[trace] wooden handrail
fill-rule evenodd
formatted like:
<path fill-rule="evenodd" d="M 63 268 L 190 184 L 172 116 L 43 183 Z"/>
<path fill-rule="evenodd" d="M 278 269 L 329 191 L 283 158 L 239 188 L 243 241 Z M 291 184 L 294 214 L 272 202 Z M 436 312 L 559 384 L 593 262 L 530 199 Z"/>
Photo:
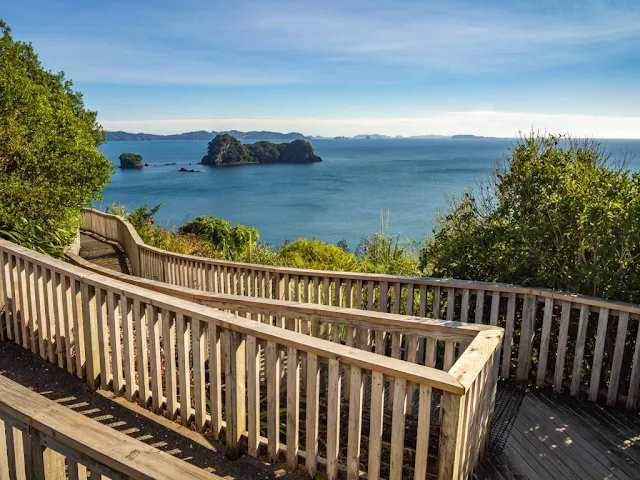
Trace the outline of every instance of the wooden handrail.
<path fill-rule="evenodd" d="M 112 219 L 122 224 L 134 240 L 138 247 L 163 256 L 199 262 L 206 264 L 249 269 L 259 269 L 266 272 L 285 275 L 336 277 L 344 279 L 393 283 L 398 282 L 429 286 L 438 286 L 442 288 L 479 289 L 489 292 L 514 293 L 518 295 L 535 295 L 540 297 L 586 305 L 597 308 L 608 308 L 612 310 L 623 311 L 640 316 L 640 305 L 626 302 L 610 300 L 596 297 L 543 288 L 521 286 L 510 284 L 467 280 L 426 277 L 398 276 L 394 275 L 336 271 L 316 270 L 273 266 L 223 260 L 204 257 L 175 253 L 145 244 L 135 229 L 129 222 L 121 217 L 92 209 L 84 209 L 86 213 Z"/>
<path fill-rule="evenodd" d="M 357 309 L 349 309 L 325 305 L 256 297 L 250 297 L 228 294 L 215 293 L 188 288 L 126 274 L 92 263 L 73 253 L 67 253 L 67 257 L 73 264 L 102 275 L 168 295 L 202 304 L 212 303 L 217 308 L 228 310 L 259 309 L 276 316 L 284 316 L 288 315 L 303 318 L 310 321 L 317 320 L 330 321 L 339 325 L 378 327 L 390 333 L 394 332 L 406 334 L 422 334 L 431 336 L 439 340 L 457 340 L 470 342 L 479 332 L 497 330 L 494 326 L 433 319 Z"/>
<path fill-rule="evenodd" d="M 260 423 L 261 414 L 267 413 L 267 450 L 273 462 L 285 452 L 288 468 L 294 470 L 302 456 L 312 477 L 322 459 L 329 479 L 336 479 L 339 467 L 347 469 L 347 478 L 358 478 L 362 419 L 370 418 L 368 475 L 374 479 L 380 472 L 384 411 L 391 411 L 390 480 L 399 480 L 404 474 L 406 408 L 416 408 L 418 436 L 415 457 L 416 478 L 424 479 L 427 471 L 433 393 L 442 397 L 438 479 L 458 478 L 474 469 L 488 435 L 488 424 L 495 390 L 497 350 L 502 328 L 419 318 L 265 298 L 250 299 L 235 295 L 217 294 L 201 297 L 202 303 L 214 304 L 215 308 L 97 274 L 0 239 L 0 304 L 7 338 L 80 377 L 93 389 L 103 387 L 173 419 L 179 414 L 183 422 L 201 430 L 208 426 L 216 439 L 224 427 L 228 456 L 235 457 L 243 451 L 242 437 L 246 435 L 249 453 L 257 456 L 262 437 Z M 281 448 L 280 413 L 283 400 L 279 382 L 286 377 L 286 449 Z M 305 395 L 305 452 L 301 452 L 299 441 L 300 427 L 301 387 Z M 470 372 L 459 380 L 448 372 L 469 356 Z M 318 452 L 320 418 L 325 423 L 326 453 L 323 460 Z M 328 300 L 331 292 L 340 304 L 342 288 L 324 283 L 324 298 Z M 330 328 L 303 332 L 318 318 Z M 345 400 L 349 405 L 349 424 L 344 425 L 340 410 Z M 270 286 L 286 289 L 288 279 L 270 279 Z M 444 349 L 444 361 L 435 368 L 439 341 Z M 149 259 L 139 257 L 138 267 L 149 268 Z M 369 418 L 363 414 L 364 394 L 370 410 Z M 340 434 L 340 428 L 348 429 L 348 444 Z M 341 444 L 348 447 L 346 462 L 341 455 Z M 218 309 L 244 312 L 239 316 Z M 390 348 L 392 358 L 381 356 Z M 327 402 L 320 403 L 320 390 Z M 261 399 L 265 389 L 266 407 Z M 364 388 L 370 378 L 371 389 Z M 484 354 L 493 347 L 493 355 Z M 412 400 L 418 395 L 418 407 Z"/>
<path fill-rule="evenodd" d="M 97 473 L 108 475 L 115 472 L 114 478 L 129 478 L 139 480 L 172 480 L 176 479 L 217 480 L 221 478 L 172 456 L 52 401 L 0 375 L 0 416 L 5 424 L 5 429 L 13 426 L 22 431 L 23 444 L 32 446 L 23 458 L 12 459 L 0 458 L 0 463 L 13 466 L 24 461 L 28 477 L 36 480 L 45 479 L 44 474 L 48 467 L 42 457 L 44 447 L 50 448 L 71 460 L 70 470 L 80 464 Z M 15 453 L 11 447 L 8 454 Z M 14 478 L 10 471 L 9 478 Z M 61 473 L 66 476 L 64 469 Z"/>
<path fill-rule="evenodd" d="M 524 385 L 533 382 L 539 387 L 552 384 L 555 393 L 566 389 L 573 397 L 586 392 L 590 401 L 605 401 L 610 407 L 624 403 L 629 410 L 637 409 L 640 398 L 640 305 L 540 288 L 474 281 L 313 270 L 266 266 L 176 254 L 145 245 L 130 224 L 122 218 L 89 209 L 85 213 L 84 228 L 121 244 L 133 263 L 133 275 L 177 286 L 243 297 L 260 297 L 359 309 L 414 316 L 504 327 L 505 332 L 499 369 L 501 375 Z M 587 337 L 597 321 L 596 342 L 589 342 Z M 450 351 L 446 363 L 449 367 L 453 358 Z M 639 332 L 629 338 L 629 332 Z"/>
<path fill-rule="evenodd" d="M 379 370 L 386 374 L 420 384 L 424 384 L 457 394 L 464 393 L 464 387 L 446 372 L 421 365 L 413 364 L 390 358 L 382 358 L 374 353 L 361 351 L 339 344 L 325 341 L 265 324 L 258 325 L 254 322 L 210 307 L 195 304 L 185 300 L 149 290 L 127 283 L 90 272 L 4 240 L 0 238 L 0 248 L 10 249 L 20 258 L 28 260 L 36 264 L 62 271 L 71 277 L 96 287 L 116 291 L 160 309 L 168 309 L 186 316 L 243 334 L 248 334 L 266 341 L 273 341 L 288 347 L 335 359 L 345 363 L 363 368 Z"/>

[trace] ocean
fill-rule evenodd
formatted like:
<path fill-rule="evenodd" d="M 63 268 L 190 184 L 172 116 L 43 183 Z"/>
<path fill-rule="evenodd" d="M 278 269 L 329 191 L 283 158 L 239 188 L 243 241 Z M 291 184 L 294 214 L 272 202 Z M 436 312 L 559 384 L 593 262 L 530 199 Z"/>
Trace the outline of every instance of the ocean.
<path fill-rule="evenodd" d="M 155 219 L 165 226 L 175 227 L 200 215 L 212 215 L 257 228 L 261 234 L 261 240 L 274 246 L 299 237 L 314 238 L 334 243 L 344 239 L 352 251 L 363 237 L 380 229 L 380 211 L 389 216 L 389 232 L 407 240 L 424 240 L 431 232 L 439 211 L 445 211 L 451 197 L 488 179 L 494 162 L 502 160 L 515 139 L 403 139 L 319 139 L 311 141 L 316 153 L 324 160 L 320 163 L 289 165 L 249 165 L 217 168 L 198 165 L 207 148 L 207 141 L 154 141 L 108 142 L 99 148 L 118 166 L 118 155 L 124 152 L 139 153 L 150 167 L 142 170 L 122 170 L 118 168 L 103 193 L 104 201 L 95 203 L 101 209 L 113 202 L 124 204 L 133 209 L 145 204 L 163 204 Z M 631 162 L 631 169 L 640 170 L 640 140 L 603 140 L 602 145 L 615 156 L 626 152 L 637 157 Z M 199 173 L 178 173 L 181 167 L 203 171 Z"/>

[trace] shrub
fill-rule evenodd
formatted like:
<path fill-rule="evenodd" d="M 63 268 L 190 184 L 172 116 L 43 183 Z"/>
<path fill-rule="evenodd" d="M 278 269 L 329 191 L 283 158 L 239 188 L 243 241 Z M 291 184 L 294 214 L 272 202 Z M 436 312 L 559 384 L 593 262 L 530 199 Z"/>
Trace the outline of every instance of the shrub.
<path fill-rule="evenodd" d="M 557 136 L 532 134 L 519 140 L 503 164 L 496 167 L 490 183 L 482 187 L 478 197 L 469 191 L 454 201 L 448 213 L 441 218 L 420 256 L 421 268 L 432 268 L 435 275 L 440 276 L 513 283 L 544 287 L 626 301 L 640 301 L 640 294 L 637 289 L 640 279 L 636 264 L 640 254 L 640 174 L 629 172 L 624 159 L 613 160 L 595 141 L 564 139 Z"/>
<path fill-rule="evenodd" d="M 238 224 L 232 225 L 229 221 L 212 216 L 208 217 L 203 216 L 199 216 L 192 221 L 184 225 L 179 229 L 179 233 L 197 235 L 208 241 L 220 253 L 222 258 L 231 260 L 239 258 L 244 254 L 248 254 L 254 248 L 259 237 L 259 233 L 257 229 Z"/>
<path fill-rule="evenodd" d="M 282 265 L 290 267 L 322 270 L 345 271 L 359 271 L 359 265 L 358 258 L 354 255 L 345 251 L 337 245 L 326 243 L 318 240 L 299 239 L 284 245 L 278 251 L 278 256 Z"/>
<path fill-rule="evenodd" d="M 45 243 L 54 251 L 60 251 L 59 243 L 63 245 L 69 244 L 77 230 L 82 207 L 99 198 L 103 186 L 108 183 L 112 172 L 112 165 L 96 147 L 105 140 L 105 133 L 96 120 L 96 113 L 85 109 L 81 94 L 72 89 L 72 83 L 61 73 L 55 74 L 43 69 L 31 45 L 12 40 L 8 26 L 0 20 L 0 186 L 0 228 L 6 232 L 13 232 L 15 239 L 28 246 Z"/>

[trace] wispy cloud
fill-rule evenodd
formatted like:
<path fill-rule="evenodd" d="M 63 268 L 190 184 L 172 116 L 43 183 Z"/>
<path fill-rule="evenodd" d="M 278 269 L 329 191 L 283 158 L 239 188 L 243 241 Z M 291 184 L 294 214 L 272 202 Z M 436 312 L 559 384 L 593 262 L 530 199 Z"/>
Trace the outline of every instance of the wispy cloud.
<path fill-rule="evenodd" d="M 131 121 L 127 120 L 101 120 L 104 127 L 111 130 L 165 134 L 197 130 L 227 130 L 231 129 L 250 130 L 298 131 L 310 135 L 351 135 L 365 133 L 381 133 L 391 135 L 407 135 L 433 134 L 450 135 L 462 133 L 503 137 L 513 137 L 519 132 L 526 132 L 532 129 L 546 130 L 553 133 L 566 133 L 576 136 L 583 136 L 603 138 L 638 138 L 640 130 L 640 117 L 547 114 L 524 112 L 496 111 L 469 111 L 465 112 L 447 112 L 418 117 L 314 118 L 307 117 L 216 118 L 146 120 Z"/>
<path fill-rule="evenodd" d="M 398 71 L 396 75 L 425 77 L 440 73 L 498 73 L 518 69 L 529 71 L 579 64 L 596 64 L 601 60 L 633 55 L 640 46 L 640 4 L 591 0 L 579 3 L 544 2 L 524 5 L 494 0 L 489 2 L 387 2 L 355 0 L 351 2 L 326 1 L 238 2 L 225 4 L 197 1 L 184 6 L 137 3 L 116 5 L 112 8 L 93 6 L 81 17 L 72 9 L 57 22 L 46 25 L 30 37 L 45 60 L 62 65 L 79 81 L 149 84 L 216 85 L 271 85 L 344 81 L 375 82 L 377 76 L 392 77 L 389 67 L 412 69 Z"/>
<path fill-rule="evenodd" d="M 570 8 L 561 4 L 547 10 L 536 4 L 535 8 L 509 8 L 483 3 L 465 4 L 452 1 L 446 9 L 431 2 L 380 6 L 369 8 L 368 4 L 357 3 L 345 8 L 335 9 L 325 3 L 298 2 L 275 7 L 271 4 L 252 8 L 253 14 L 245 18 L 263 37 L 263 48 L 282 47 L 345 59 L 425 66 L 457 72 L 487 71 L 525 65 L 531 69 L 560 66 L 594 60 L 594 56 L 617 53 L 611 49 L 620 42 L 640 42 L 640 10 L 631 4 L 619 9 L 613 3 L 605 7 L 598 2 L 583 2 L 580 7 Z"/>
<path fill-rule="evenodd" d="M 133 42 L 101 39 L 99 34 L 91 38 L 75 36 L 38 35 L 30 39 L 44 60 L 50 59 L 49 64 L 64 65 L 71 78 L 81 82 L 136 85 L 231 86 L 277 85 L 296 83 L 303 83 L 304 79 L 298 73 L 286 70 L 235 64 L 231 61 L 226 62 L 221 58 L 214 61 L 208 61 L 202 52 L 181 49 L 163 42 L 159 43 L 150 41 L 144 44 Z"/>

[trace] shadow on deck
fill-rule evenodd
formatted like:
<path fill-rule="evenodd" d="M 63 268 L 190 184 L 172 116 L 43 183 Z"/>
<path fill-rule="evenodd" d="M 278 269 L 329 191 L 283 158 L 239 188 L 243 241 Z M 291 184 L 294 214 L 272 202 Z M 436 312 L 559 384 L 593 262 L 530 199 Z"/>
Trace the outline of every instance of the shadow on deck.
<path fill-rule="evenodd" d="M 257 480 L 276 479 L 303 480 L 301 476 L 286 472 L 278 467 L 266 464 L 257 459 L 247 455 L 236 461 L 229 460 L 224 456 L 225 446 L 163 417 L 151 413 L 121 398 L 115 398 L 108 392 L 91 392 L 81 380 L 55 365 L 45 362 L 39 357 L 10 342 L 0 342 L 0 375 L 31 389 L 45 397 L 129 436 L 221 477 L 237 480 Z"/>
<path fill-rule="evenodd" d="M 516 416 L 514 411 L 503 413 L 503 408 L 512 409 L 518 402 L 517 397 L 501 404 L 500 397 L 506 386 L 502 386 L 502 391 L 498 392 L 490 452 L 475 477 L 480 479 L 640 479 L 640 416 L 623 411 L 606 407 L 564 395 L 554 395 L 545 391 L 533 390 L 523 395 Z M 505 428 L 505 423 L 511 421 L 511 425 Z"/>

